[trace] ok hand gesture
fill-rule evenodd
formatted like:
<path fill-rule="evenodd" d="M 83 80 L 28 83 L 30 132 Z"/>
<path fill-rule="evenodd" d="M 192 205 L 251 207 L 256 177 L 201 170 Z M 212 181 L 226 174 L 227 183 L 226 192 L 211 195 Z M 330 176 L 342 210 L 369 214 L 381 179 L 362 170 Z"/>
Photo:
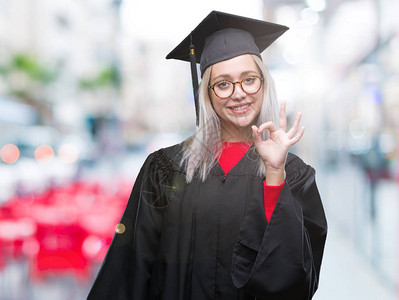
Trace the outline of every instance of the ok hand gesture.
<path fill-rule="evenodd" d="M 278 185 L 284 182 L 285 176 L 284 168 L 289 148 L 291 146 L 298 142 L 302 136 L 305 128 L 301 127 L 299 131 L 298 130 L 302 113 L 297 113 L 294 123 L 290 130 L 286 131 L 287 124 L 285 108 L 287 103 L 283 102 L 280 107 L 279 129 L 276 129 L 275 125 L 270 121 L 262 124 L 258 127 L 252 125 L 252 131 L 255 147 L 262 159 L 264 163 L 266 171 L 266 183 L 270 185 Z M 269 131 L 270 135 L 269 139 L 265 140 L 261 139 L 260 133 L 267 129 Z"/>

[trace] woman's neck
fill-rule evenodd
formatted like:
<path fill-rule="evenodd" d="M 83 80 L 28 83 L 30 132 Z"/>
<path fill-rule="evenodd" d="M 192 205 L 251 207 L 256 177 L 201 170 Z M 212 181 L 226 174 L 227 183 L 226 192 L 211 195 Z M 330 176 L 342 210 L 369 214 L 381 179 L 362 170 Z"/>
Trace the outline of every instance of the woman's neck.
<path fill-rule="evenodd" d="M 222 131 L 222 141 L 225 142 L 243 142 L 247 143 L 248 142 L 252 142 L 251 128 L 238 128 L 234 127 L 232 128 L 223 128 Z"/>

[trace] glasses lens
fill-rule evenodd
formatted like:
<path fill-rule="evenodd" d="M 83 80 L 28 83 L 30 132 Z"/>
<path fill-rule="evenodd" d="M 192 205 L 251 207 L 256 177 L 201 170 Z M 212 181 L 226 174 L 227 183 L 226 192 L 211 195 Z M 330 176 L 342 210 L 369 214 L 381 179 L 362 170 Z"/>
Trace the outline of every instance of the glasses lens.
<path fill-rule="evenodd" d="M 259 90 L 261 86 L 261 80 L 259 77 L 253 76 L 249 76 L 251 77 L 247 77 L 242 80 L 241 85 L 245 93 L 246 92 L 248 94 L 253 94 L 259 91 Z"/>
<path fill-rule="evenodd" d="M 217 96 L 221 98 L 228 98 L 233 92 L 234 87 L 233 83 L 232 83 L 228 81 L 220 81 L 214 85 L 214 91 Z"/>

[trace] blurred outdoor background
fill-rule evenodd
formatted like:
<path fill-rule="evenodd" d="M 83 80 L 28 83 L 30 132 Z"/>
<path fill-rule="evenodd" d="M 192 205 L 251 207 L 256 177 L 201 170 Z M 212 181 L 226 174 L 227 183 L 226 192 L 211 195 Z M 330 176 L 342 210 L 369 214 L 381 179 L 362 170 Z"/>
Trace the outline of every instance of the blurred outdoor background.
<path fill-rule="evenodd" d="M 141 165 L 148 154 L 161 147 L 176 144 L 193 133 L 195 120 L 189 64 L 178 61 L 167 61 L 165 57 L 212 9 L 280 23 L 291 27 L 263 56 L 276 82 L 279 100 L 286 100 L 289 118 L 301 110 L 306 131 L 302 141 L 292 150 L 315 168 L 329 224 L 329 230 L 316 300 L 398 299 L 399 243 L 399 168 L 398 164 L 399 110 L 399 0 L 221 0 L 181 1 L 89 0 L 0 0 L 0 300 L 85 299 L 107 249 Z"/>

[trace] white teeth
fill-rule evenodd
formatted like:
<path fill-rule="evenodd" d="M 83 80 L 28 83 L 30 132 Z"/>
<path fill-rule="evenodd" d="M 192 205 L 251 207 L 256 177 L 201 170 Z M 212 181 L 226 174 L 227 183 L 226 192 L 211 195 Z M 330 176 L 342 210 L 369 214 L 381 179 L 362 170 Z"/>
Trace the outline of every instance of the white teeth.
<path fill-rule="evenodd" d="M 231 109 L 237 111 L 238 111 L 246 109 L 249 105 L 243 105 L 245 106 L 235 107 Z"/>

